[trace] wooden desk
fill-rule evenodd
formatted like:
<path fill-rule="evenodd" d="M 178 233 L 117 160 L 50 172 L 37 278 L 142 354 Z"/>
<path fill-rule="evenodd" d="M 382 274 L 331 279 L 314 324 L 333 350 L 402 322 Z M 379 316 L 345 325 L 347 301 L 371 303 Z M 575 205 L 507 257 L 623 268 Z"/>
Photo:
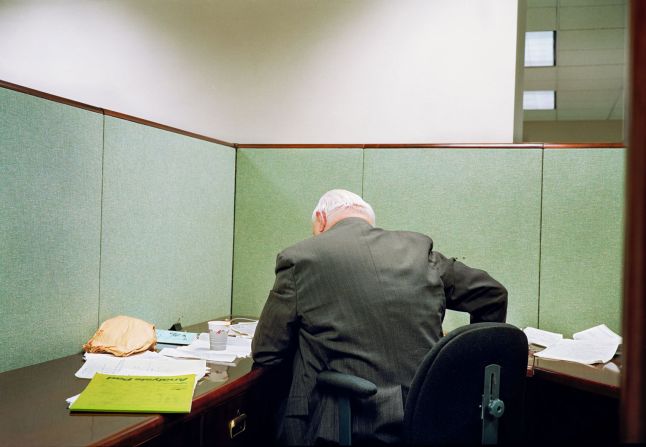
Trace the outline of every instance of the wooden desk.
<path fill-rule="evenodd" d="M 544 444 L 555 443 L 570 443 L 617 444 L 619 439 L 619 406 L 621 361 L 618 355 L 608 364 L 591 366 L 561 361 L 549 360 L 535 357 L 530 353 L 528 364 L 528 373 L 525 416 L 527 442 Z"/>
<path fill-rule="evenodd" d="M 265 444 L 273 438 L 273 414 L 284 381 L 273 372 L 265 369 L 251 369 L 251 359 L 244 359 L 235 368 L 211 365 L 212 373 L 197 386 L 190 415 L 70 414 L 65 399 L 82 391 L 89 381 L 73 377 L 83 362 L 81 353 L 0 374 L 0 445 L 7 446 L 164 445 L 222 445 Z M 529 355 L 526 403 L 526 438 L 528 443 L 577 442 L 616 443 L 618 433 L 619 373 L 611 374 L 608 367 L 578 365 L 535 358 Z M 245 431 L 232 439 L 229 433 L 228 422 L 243 413 L 247 415 Z"/>
<path fill-rule="evenodd" d="M 265 443 L 273 430 L 271 418 L 266 416 L 273 413 L 273 391 L 276 387 L 269 384 L 274 373 L 265 369 L 252 369 L 252 359 L 242 359 L 236 368 L 209 364 L 212 373 L 197 386 L 190 414 L 183 415 L 99 414 L 69 412 L 65 399 L 81 392 L 90 381 L 73 376 L 83 363 L 82 354 L 78 354 L 0 374 L 0 445 L 5 446 L 73 446 L 100 445 L 219 445 L 258 444 Z M 246 429 L 232 439 L 229 432 L 228 422 L 241 414 L 246 414 Z"/>

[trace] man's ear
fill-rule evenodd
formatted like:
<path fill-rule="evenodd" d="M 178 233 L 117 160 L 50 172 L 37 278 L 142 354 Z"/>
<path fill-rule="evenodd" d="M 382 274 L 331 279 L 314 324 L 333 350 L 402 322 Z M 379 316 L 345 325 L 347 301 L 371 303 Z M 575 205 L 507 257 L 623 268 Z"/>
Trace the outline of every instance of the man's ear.
<path fill-rule="evenodd" d="M 327 227 L 327 217 L 325 212 L 323 211 L 317 211 L 316 214 L 316 221 L 317 229 L 318 233 L 321 233 L 325 231 Z"/>

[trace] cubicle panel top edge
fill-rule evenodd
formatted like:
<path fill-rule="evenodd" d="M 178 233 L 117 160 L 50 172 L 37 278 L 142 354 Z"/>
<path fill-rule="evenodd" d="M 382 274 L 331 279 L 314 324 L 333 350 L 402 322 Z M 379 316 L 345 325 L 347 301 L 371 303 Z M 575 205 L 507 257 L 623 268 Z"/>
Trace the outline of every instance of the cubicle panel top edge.
<path fill-rule="evenodd" d="M 364 145 L 364 149 L 597 149 L 601 148 L 606 149 L 620 149 L 625 148 L 625 144 L 621 142 L 595 143 L 548 143 L 536 142 L 534 143 L 448 143 L 426 144 L 368 144 Z"/>
<path fill-rule="evenodd" d="M 494 148 L 517 149 L 542 149 L 542 143 L 521 144 L 507 143 L 399 143 L 401 144 L 385 143 L 351 144 L 293 144 L 239 144 L 235 146 L 240 149 L 330 149 L 334 148 L 363 149 L 449 149 L 453 148 L 458 149 L 476 149 L 481 148 L 490 149 Z"/>
<path fill-rule="evenodd" d="M 399 144 L 385 143 L 381 144 L 377 143 L 361 144 L 287 144 L 237 144 L 236 149 L 340 149 L 433 149 L 509 149 L 513 150 L 518 149 L 623 149 L 626 145 L 622 142 L 594 143 L 543 143 L 538 142 L 534 143 L 403 143 Z"/>
<path fill-rule="evenodd" d="M 106 116 L 110 116 L 116 118 L 133 122 L 147 126 L 152 127 L 171 132 L 198 139 L 217 144 L 233 148 L 237 148 L 235 144 L 221 140 L 173 127 L 141 118 L 110 110 L 104 108 L 103 112 Z"/>
<path fill-rule="evenodd" d="M 141 118 L 102 108 L 48 93 L 6 81 L 0 79 L 0 88 L 4 88 L 59 103 L 105 115 L 126 120 L 153 127 L 194 138 L 229 147 L 236 148 L 235 144 L 214 138 L 155 122 Z"/>
<path fill-rule="evenodd" d="M 411 143 L 389 144 L 366 144 L 365 149 L 542 149 L 542 143 Z"/>
<path fill-rule="evenodd" d="M 97 113 L 103 114 L 103 109 L 87 104 L 62 97 L 34 89 L 9 82 L 0 79 L 0 87 L 26 94 L 55 102 L 60 103 L 74 107 L 83 109 Z"/>
<path fill-rule="evenodd" d="M 361 149 L 365 148 L 365 145 L 361 144 L 311 144 L 306 144 L 237 144 L 236 149 Z"/>

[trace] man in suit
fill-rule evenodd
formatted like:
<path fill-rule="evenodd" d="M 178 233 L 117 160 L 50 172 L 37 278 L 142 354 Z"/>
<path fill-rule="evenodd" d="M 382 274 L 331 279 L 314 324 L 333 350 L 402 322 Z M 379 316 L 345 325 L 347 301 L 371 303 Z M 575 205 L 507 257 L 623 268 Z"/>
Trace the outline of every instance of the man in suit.
<path fill-rule="evenodd" d="M 261 315 L 252 345 L 254 362 L 261 365 L 291 365 L 292 378 L 288 397 L 280 416 L 279 441 L 285 444 L 307 444 L 338 441 L 337 408 L 333 398 L 321 395 L 316 387 L 316 379 L 319 372 L 326 370 L 353 374 L 377 384 L 377 394 L 362 401 L 353 414 L 353 441 L 400 442 L 405 400 L 416 370 L 424 357 L 442 336 L 442 323 L 446 309 L 470 312 L 472 322 L 492 321 L 505 322 L 508 291 L 483 270 L 475 269 L 433 250 L 433 240 L 422 234 L 404 231 L 389 231 L 374 227 L 375 217 L 372 207 L 355 194 L 344 190 L 332 190 L 323 195 L 313 213 L 313 236 L 278 253 L 275 270 L 276 278 Z"/>

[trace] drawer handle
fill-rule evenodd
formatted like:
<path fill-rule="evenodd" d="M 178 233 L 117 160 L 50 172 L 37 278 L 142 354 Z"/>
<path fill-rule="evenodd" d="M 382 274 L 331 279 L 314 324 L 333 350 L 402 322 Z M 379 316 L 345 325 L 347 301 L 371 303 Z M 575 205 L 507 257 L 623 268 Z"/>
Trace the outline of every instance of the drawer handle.
<path fill-rule="evenodd" d="M 228 425 L 229 429 L 229 434 L 231 439 L 245 431 L 246 427 L 246 423 L 247 415 L 243 413 L 229 421 Z"/>

